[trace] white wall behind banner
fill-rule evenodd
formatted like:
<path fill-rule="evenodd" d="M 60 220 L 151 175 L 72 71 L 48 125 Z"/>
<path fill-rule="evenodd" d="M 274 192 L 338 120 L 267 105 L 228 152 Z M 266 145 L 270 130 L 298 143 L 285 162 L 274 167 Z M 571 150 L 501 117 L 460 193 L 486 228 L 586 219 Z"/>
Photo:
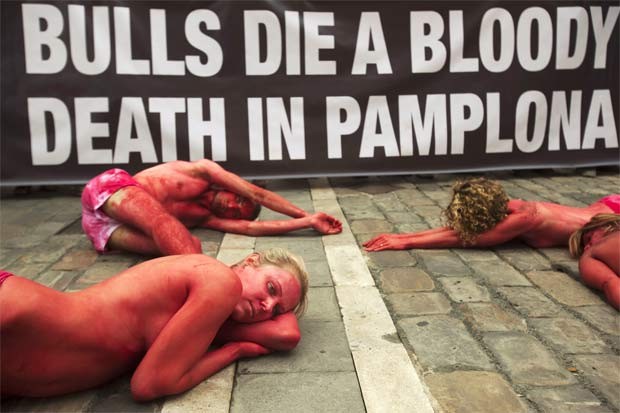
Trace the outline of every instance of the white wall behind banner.
<path fill-rule="evenodd" d="M 209 158 L 246 177 L 281 177 L 417 173 L 573 166 L 618 165 L 620 10 L 619 1 L 529 1 L 507 2 L 298 1 L 196 2 L 192 1 L 90 2 L 9 2 L 1 2 L 2 82 L 0 153 L 1 185 L 44 183 L 81 183 L 105 169 L 116 167 L 134 172 L 164 161 Z"/>

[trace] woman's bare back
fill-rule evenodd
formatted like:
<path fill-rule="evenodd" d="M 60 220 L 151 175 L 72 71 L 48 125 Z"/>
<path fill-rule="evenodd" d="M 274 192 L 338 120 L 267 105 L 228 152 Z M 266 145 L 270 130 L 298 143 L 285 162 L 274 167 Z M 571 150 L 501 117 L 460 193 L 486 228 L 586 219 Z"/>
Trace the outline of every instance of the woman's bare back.
<path fill-rule="evenodd" d="M 509 203 L 509 209 L 514 208 L 518 211 L 527 211 L 528 217 L 530 217 L 531 227 L 518 238 L 531 246 L 537 248 L 541 248 L 566 245 L 572 233 L 582 227 L 595 215 L 602 212 L 608 212 L 606 206 L 602 204 L 596 203 L 584 208 L 566 206 L 554 203 L 533 201 L 511 200 Z"/>
<path fill-rule="evenodd" d="M 226 266 L 206 256 L 172 256 L 154 260 L 135 266 L 100 284 L 76 293 L 61 293 L 21 277 L 11 277 L 0 287 L 0 303 L 2 307 L 2 395 L 43 396 L 69 392 L 96 386 L 135 368 L 165 325 L 185 302 L 192 281 L 205 271 L 191 271 L 196 267 L 213 266 L 221 271 Z M 23 300 L 24 292 L 27 292 L 28 300 Z"/>

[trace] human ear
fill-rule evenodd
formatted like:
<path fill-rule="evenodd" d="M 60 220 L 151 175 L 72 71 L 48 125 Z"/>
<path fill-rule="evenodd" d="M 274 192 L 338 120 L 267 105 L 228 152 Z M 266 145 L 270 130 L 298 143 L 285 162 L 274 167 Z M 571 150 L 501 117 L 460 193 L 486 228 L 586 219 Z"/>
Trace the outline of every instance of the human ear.
<path fill-rule="evenodd" d="M 250 265 L 256 267 L 260 265 L 260 256 L 259 254 L 255 252 L 246 257 L 244 261 L 245 261 L 244 265 Z"/>

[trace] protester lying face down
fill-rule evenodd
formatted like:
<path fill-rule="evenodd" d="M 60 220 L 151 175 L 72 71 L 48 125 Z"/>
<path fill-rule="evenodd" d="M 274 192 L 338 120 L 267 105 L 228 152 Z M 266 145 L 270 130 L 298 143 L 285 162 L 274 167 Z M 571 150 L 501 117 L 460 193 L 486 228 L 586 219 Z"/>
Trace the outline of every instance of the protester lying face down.
<path fill-rule="evenodd" d="M 442 227 L 413 233 L 395 234 L 381 234 L 363 244 L 367 251 L 377 251 L 393 249 L 427 248 L 482 247 L 494 246 L 513 240 L 519 240 L 532 247 L 537 248 L 560 246 L 567 246 L 570 235 L 589 221 L 594 215 L 602 213 L 620 213 L 620 195 L 610 195 L 601 199 L 586 207 L 575 207 L 562 205 L 550 202 L 510 199 L 498 183 L 482 178 L 473 178 L 454 184 L 452 200 L 442 214 L 446 225 Z"/>
<path fill-rule="evenodd" d="M 301 314 L 306 304 L 307 275 L 302 259 L 282 250 L 275 249 L 252 254 L 231 268 L 203 254 L 181 255 L 158 258 L 136 265 L 101 283 L 77 292 L 62 293 L 25 278 L 6 273 L 0 277 L 0 305 L 2 337 L 1 396 L 21 396 L 44 397 L 58 395 L 99 386 L 128 372 L 132 372 L 131 391 L 136 400 L 149 400 L 186 391 L 229 364 L 243 357 L 251 357 L 294 348 L 301 338 L 296 315 Z"/>

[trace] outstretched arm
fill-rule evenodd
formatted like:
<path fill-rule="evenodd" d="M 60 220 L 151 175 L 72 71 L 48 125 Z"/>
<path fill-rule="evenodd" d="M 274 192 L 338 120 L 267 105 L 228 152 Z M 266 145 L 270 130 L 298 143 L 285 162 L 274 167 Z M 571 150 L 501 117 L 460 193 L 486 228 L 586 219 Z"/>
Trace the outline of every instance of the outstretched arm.
<path fill-rule="evenodd" d="M 364 243 L 365 251 L 399 250 L 417 248 L 445 248 L 461 246 L 462 244 L 456 232 L 446 227 L 438 228 L 415 233 L 395 234 L 382 234 Z"/>
<path fill-rule="evenodd" d="M 370 240 L 363 244 L 367 251 L 375 251 L 401 249 L 424 248 L 430 249 L 435 248 L 474 247 L 483 247 L 497 245 L 506 242 L 515 238 L 531 229 L 532 225 L 531 220 L 527 214 L 516 212 L 510 214 L 501 222 L 490 230 L 478 236 L 472 245 L 465 245 L 454 230 L 444 227 L 423 231 L 417 233 L 399 234 L 382 234 Z"/>
<path fill-rule="evenodd" d="M 286 351 L 295 348 L 301 338 L 296 316 L 291 312 L 287 312 L 271 319 L 260 322 L 247 324 L 243 323 L 238 323 L 229 319 L 222 326 L 218 332 L 214 341 L 215 343 L 242 342 L 253 342 L 274 351 Z"/>
<path fill-rule="evenodd" d="M 228 219 L 219 218 L 213 215 L 209 216 L 201 225 L 201 226 L 225 232 L 234 233 L 252 236 L 274 235 L 281 234 L 301 229 L 312 228 L 324 235 L 340 233 L 342 229 L 342 224 L 334 218 L 326 214 L 320 212 L 304 217 L 287 220 L 265 221 L 255 221 Z"/>
<path fill-rule="evenodd" d="M 227 171 L 216 163 L 206 159 L 195 162 L 198 173 L 210 182 L 224 189 L 250 199 L 270 209 L 294 218 L 300 218 L 309 215 L 306 211 L 296 206 L 281 196 L 275 193 L 259 187 L 247 181 L 235 174 Z"/>

